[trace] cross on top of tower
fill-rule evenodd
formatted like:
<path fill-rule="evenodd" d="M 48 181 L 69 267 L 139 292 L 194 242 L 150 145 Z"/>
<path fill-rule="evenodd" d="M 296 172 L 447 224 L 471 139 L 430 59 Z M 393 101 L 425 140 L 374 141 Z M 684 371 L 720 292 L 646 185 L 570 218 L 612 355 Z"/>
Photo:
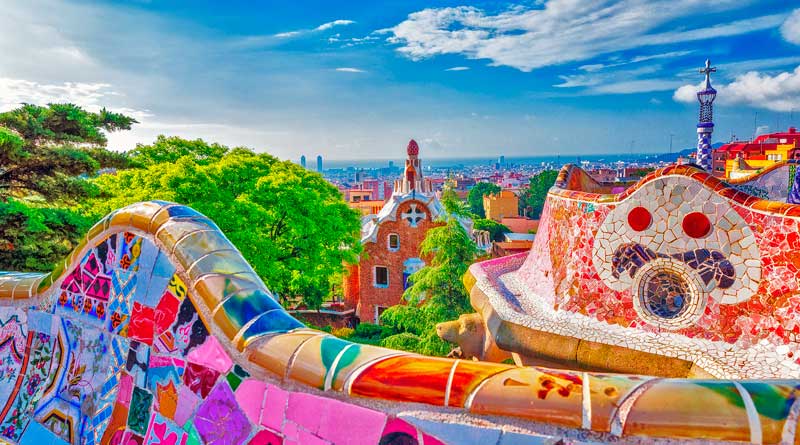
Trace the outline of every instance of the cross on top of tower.
<path fill-rule="evenodd" d="M 705 63 L 705 67 L 699 70 L 699 72 L 705 74 L 705 80 L 704 89 L 708 90 L 712 89 L 710 79 L 710 73 L 717 71 L 716 67 L 711 67 L 710 60 L 711 59 L 707 59 Z"/>

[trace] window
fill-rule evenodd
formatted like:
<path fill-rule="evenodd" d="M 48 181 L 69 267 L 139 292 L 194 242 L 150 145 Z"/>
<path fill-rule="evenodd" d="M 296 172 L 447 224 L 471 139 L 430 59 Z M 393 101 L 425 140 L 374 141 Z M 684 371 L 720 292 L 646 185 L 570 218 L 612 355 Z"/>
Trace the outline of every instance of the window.
<path fill-rule="evenodd" d="M 383 312 L 387 309 L 387 307 L 381 306 L 376 306 L 375 309 L 375 319 L 374 323 L 379 325 L 380 323 L 380 317 Z"/>
<path fill-rule="evenodd" d="M 374 271 L 375 287 L 385 288 L 389 286 L 388 268 L 383 266 L 375 266 Z"/>
<path fill-rule="evenodd" d="M 399 250 L 400 246 L 400 239 L 398 234 L 389 234 L 388 239 L 388 249 L 391 251 L 395 251 Z"/>

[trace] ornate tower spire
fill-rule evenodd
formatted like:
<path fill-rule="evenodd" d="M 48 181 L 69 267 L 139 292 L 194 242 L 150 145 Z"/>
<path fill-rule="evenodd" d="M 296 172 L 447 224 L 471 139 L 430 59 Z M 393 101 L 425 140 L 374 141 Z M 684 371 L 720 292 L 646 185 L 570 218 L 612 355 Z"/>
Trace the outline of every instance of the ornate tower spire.
<path fill-rule="evenodd" d="M 707 170 L 712 170 L 712 160 L 711 137 L 714 128 L 713 117 L 713 103 L 716 97 L 717 92 L 711 85 L 710 74 L 717 71 L 715 67 L 711 67 L 710 60 L 707 59 L 704 68 L 699 71 L 705 75 L 705 82 L 702 89 L 697 92 L 697 97 L 700 104 L 699 115 L 699 122 L 697 126 L 698 142 L 696 159 L 698 165 Z"/>
<path fill-rule="evenodd" d="M 431 191 L 429 183 L 423 177 L 421 163 L 419 156 L 419 147 L 416 141 L 411 139 L 407 146 L 407 158 L 404 171 L 403 176 L 400 180 L 395 182 L 395 193 L 409 193 L 414 192 L 427 193 Z"/>

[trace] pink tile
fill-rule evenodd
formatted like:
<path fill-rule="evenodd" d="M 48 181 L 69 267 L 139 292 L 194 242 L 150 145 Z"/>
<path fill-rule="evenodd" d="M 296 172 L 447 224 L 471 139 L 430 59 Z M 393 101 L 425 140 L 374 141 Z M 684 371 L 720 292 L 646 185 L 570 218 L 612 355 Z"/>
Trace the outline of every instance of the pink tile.
<path fill-rule="evenodd" d="M 184 425 L 192 415 L 199 401 L 199 397 L 190 389 L 184 385 L 180 385 L 178 389 L 178 402 L 174 418 L 175 422 L 179 425 Z"/>
<path fill-rule="evenodd" d="M 189 352 L 187 359 L 192 362 L 202 365 L 215 370 L 223 374 L 228 372 L 232 366 L 232 361 L 219 342 L 214 336 L 209 336 L 203 344 Z"/>
<path fill-rule="evenodd" d="M 384 413 L 335 400 L 328 400 L 325 409 L 319 413 L 320 420 L 318 436 L 338 445 L 373 445 L 379 442 L 385 425 L 387 417 Z"/>
<path fill-rule="evenodd" d="M 265 430 L 261 430 L 249 441 L 248 445 L 279 445 L 284 444 L 282 437 L 275 433 Z"/>
<path fill-rule="evenodd" d="M 386 435 L 395 432 L 402 432 L 410 435 L 415 438 L 417 434 L 417 429 L 405 421 L 397 418 L 393 418 L 388 421 L 384 430 L 383 435 Z"/>
<path fill-rule="evenodd" d="M 122 404 L 127 407 L 130 403 L 132 395 L 133 385 L 133 377 L 129 374 L 122 372 L 120 378 L 118 400 L 118 402 Z"/>
<path fill-rule="evenodd" d="M 257 424 L 259 421 L 261 413 L 262 404 L 266 390 L 266 383 L 253 379 L 247 378 L 238 387 L 235 393 L 235 397 L 239 405 L 252 423 Z"/>
<path fill-rule="evenodd" d="M 283 428 L 282 432 L 286 441 L 298 440 L 298 429 L 297 424 L 290 421 L 286 421 Z"/>
<path fill-rule="evenodd" d="M 304 445 L 331 445 L 331 443 L 316 436 L 306 431 L 300 429 L 299 433 L 298 442 Z"/>
<path fill-rule="evenodd" d="M 282 431 L 287 403 L 289 398 L 289 393 L 273 385 L 268 385 L 267 390 L 266 397 L 260 420 L 261 425 L 272 429 L 276 431 Z"/>
<path fill-rule="evenodd" d="M 286 419 L 294 422 L 306 430 L 316 433 L 318 431 L 321 419 L 325 414 L 327 410 L 327 402 L 331 399 L 327 399 L 303 393 L 290 393 L 288 405 L 286 412 Z"/>

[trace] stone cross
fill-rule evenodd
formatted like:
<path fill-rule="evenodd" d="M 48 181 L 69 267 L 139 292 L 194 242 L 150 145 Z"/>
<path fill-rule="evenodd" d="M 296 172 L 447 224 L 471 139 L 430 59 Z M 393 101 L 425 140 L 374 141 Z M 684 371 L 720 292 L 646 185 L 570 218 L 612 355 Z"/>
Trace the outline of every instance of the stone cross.
<path fill-rule="evenodd" d="M 416 204 L 411 204 L 409 211 L 401 214 L 401 217 L 407 221 L 411 227 L 417 227 L 418 223 L 426 218 L 425 212 L 419 210 Z"/>

